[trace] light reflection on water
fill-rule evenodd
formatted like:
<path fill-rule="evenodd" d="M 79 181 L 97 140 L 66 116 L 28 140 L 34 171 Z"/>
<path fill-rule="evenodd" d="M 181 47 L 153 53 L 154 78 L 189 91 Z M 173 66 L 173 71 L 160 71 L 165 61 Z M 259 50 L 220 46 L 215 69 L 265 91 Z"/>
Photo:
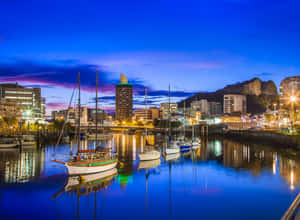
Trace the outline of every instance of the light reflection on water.
<path fill-rule="evenodd" d="M 118 153 L 120 165 L 116 171 L 73 179 L 67 177 L 65 166 L 50 161 L 54 152 L 54 146 L 36 149 L 0 151 L 0 179 L 1 183 L 0 212 L 2 217 L 25 219 L 30 217 L 37 218 L 43 216 L 50 219 L 73 219 L 79 217 L 83 219 L 92 219 L 96 218 L 109 219 L 125 216 L 133 219 L 154 218 L 172 219 L 178 217 L 201 217 L 205 219 L 251 219 L 256 218 L 277 219 L 282 216 L 299 191 L 300 175 L 300 161 L 282 156 L 273 149 L 259 145 L 242 144 L 229 140 L 203 140 L 200 148 L 180 156 L 175 155 L 167 158 L 161 157 L 161 161 L 139 162 L 137 154 L 145 150 L 145 137 L 140 135 L 130 135 L 116 134 L 113 139 L 104 143 Z M 74 153 L 78 150 L 76 144 L 58 146 L 56 150 L 56 159 L 67 160 L 70 152 Z M 83 149 L 89 149 L 94 147 L 95 143 L 84 140 L 80 143 Z M 146 138 L 150 144 L 159 144 L 164 147 L 153 135 Z"/>

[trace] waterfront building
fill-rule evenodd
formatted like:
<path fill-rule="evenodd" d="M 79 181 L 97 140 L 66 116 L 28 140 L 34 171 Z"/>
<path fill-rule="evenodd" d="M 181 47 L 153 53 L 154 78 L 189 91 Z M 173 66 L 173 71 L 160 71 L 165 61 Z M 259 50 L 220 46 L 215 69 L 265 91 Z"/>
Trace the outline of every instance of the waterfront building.
<path fill-rule="evenodd" d="M 231 114 L 235 112 L 245 113 L 247 112 L 247 108 L 246 97 L 245 95 L 231 94 L 226 94 L 225 96 L 224 94 L 223 112 L 226 114 Z"/>
<path fill-rule="evenodd" d="M 144 109 L 136 109 L 134 112 L 134 118 L 144 120 L 147 118 L 147 120 L 150 120 L 159 119 L 160 115 L 160 109 L 159 109 L 156 107 L 150 107 L 147 111 Z"/>
<path fill-rule="evenodd" d="M 191 103 L 190 116 L 194 118 L 196 117 L 196 113 L 199 112 L 200 112 L 202 117 L 208 117 L 209 115 L 209 103 L 206 99 L 202 99 L 200 100 L 194 101 Z"/>
<path fill-rule="evenodd" d="M 4 98 L 0 98 L 0 118 L 7 117 L 16 117 L 17 119 L 21 119 L 22 115 L 21 109 L 19 107 L 16 103 L 17 102 L 12 101 L 8 101 L 8 100 Z"/>
<path fill-rule="evenodd" d="M 280 115 L 284 117 L 290 117 L 290 114 L 293 107 L 294 112 L 295 111 L 299 108 L 300 104 L 300 76 L 296 76 L 292 77 L 288 77 L 283 80 L 280 84 L 280 96 L 279 94 L 280 107 L 279 112 L 280 110 Z"/>
<path fill-rule="evenodd" d="M 212 116 L 221 115 L 222 113 L 222 107 L 221 103 L 217 102 L 210 102 L 208 103 L 209 105 L 209 115 Z"/>
<path fill-rule="evenodd" d="M 134 112 L 134 118 L 142 120 L 151 120 L 152 118 L 152 113 L 150 109 L 136 109 Z"/>
<path fill-rule="evenodd" d="M 122 120 L 131 119 L 133 115 L 133 99 L 132 84 L 130 84 L 129 85 L 128 80 L 125 75 L 121 74 L 120 77 L 121 78 L 120 83 L 116 85 L 116 100 L 115 105 L 116 105 L 115 109 L 116 113 L 116 120 Z"/>
<path fill-rule="evenodd" d="M 12 84 L 14 83 L 8 83 L 4 84 L 0 84 L 0 98 L 5 98 L 8 102 L 12 102 L 16 103 L 16 104 L 22 113 L 21 119 L 28 120 L 34 121 L 39 120 L 44 120 L 45 118 L 45 100 L 46 99 L 41 96 L 41 89 L 39 88 L 27 88 L 17 84 L 18 83 Z"/>
<path fill-rule="evenodd" d="M 87 115 L 88 121 L 89 123 L 96 124 L 96 116 L 97 116 L 98 119 L 98 124 L 103 125 L 105 120 L 106 120 L 107 116 L 107 114 L 104 110 L 100 109 L 98 109 L 97 114 L 97 115 L 96 114 L 96 109 L 94 108 L 88 108 L 87 111 L 88 117 Z"/>
<path fill-rule="evenodd" d="M 52 111 L 52 120 L 65 120 L 66 118 L 67 122 L 68 122 L 72 124 L 76 124 L 78 119 L 78 108 L 71 108 L 69 109 L 60 110 L 56 111 Z M 80 124 L 82 125 L 86 125 L 88 122 L 88 108 L 86 107 L 81 107 L 80 112 Z"/>
<path fill-rule="evenodd" d="M 170 112 L 172 116 L 172 114 L 176 114 L 178 111 L 178 104 L 176 103 L 170 103 L 166 102 L 168 103 L 160 103 L 160 118 L 164 119 L 168 119 L 169 117 L 169 112 Z"/>

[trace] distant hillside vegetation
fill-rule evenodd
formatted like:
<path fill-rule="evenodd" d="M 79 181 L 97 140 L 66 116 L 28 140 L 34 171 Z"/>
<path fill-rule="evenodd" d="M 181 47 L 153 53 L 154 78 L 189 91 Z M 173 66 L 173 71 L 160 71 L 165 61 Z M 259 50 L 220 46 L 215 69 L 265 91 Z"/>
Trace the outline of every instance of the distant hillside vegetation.
<path fill-rule="evenodd" d="M 264 112 L 267 108 L 271 108 L 273 104 L 278 102 L 278 98 L 277 87 L 273 81 L 263 81 L 258 78 L 253 78 L 251 80 L 226 86 L 225 88 L 215 91 L 217 92 L 198 93 L 193 96 L 182 101 L 178 103 L 179 107 L 183 107 L 184 101 L 186 101 L 186 106 L 189 107 L 192 101 L 206 99 L 209 101 L 214 101 L 219 102 L 223 105 L 223 96 L 226 94 L 242 94 L 247 96 L 247 113 L 260 113 Z"/>

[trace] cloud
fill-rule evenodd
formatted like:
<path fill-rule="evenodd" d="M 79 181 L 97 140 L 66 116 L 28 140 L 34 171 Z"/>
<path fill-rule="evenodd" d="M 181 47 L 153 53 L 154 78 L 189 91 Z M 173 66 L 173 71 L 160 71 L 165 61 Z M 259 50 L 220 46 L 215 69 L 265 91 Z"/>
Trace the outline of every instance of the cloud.
<path fill-rule="evenodd" d="M 267 72 L 263 72 L 255 75 L 258 77 L 264 77 L 271 76 L 274 74 L 272 73 Z"/>
<path fill-rule="evenodd" d="M 46 89 L 56 89 L 57 87 L 68 88 L 72 89 L 78 85 L 78 71 L 81 75 L 80 84 L 83 91 L 94 94 L 95 90 L 95 78 L 96 70 L 102 70 L 98 72 L 99 85 L 98 83 L 99 95 L 103 95 L 99 99 L 99 108 L 106 108 L 110 111 L 114 110 L 115 102 L 115 84 L 119 83 L 119 75 L 118 73 L 107 70 L 104 65 L 84 64 L 77 60 L 58 60 L 47 62 L 47 63 L 35 61 L 21 60 L 15 60 L 12 62 L 6 63 L 0 62 L 0 82 L 17 82 L 22 83 L 29 87 L 38 87 Z M 145 100 L 145 83 L 141 78 L 129 78 L 129 83 L 133 84 L 134 108 L 140 108 L 144 106 Z M 167 102 L 169 92 L 166 90 L 156 90 L 148 86 L 148 104 L 157 106 L 162 102 Z M 47 109 L 53 110 L 67 108 L 67 103 L 61 103 L 62 99 L 58 98 L 64 96 L 64 94 L 49 94 L 46 98 L 47 103 Z M 172 101 L 178 101 L 184 98 L 194 95 L 195 92 L 177 91 L 172 91 L 171 93 Z M 95 96 L 88 99 L 88 106 L 92 106 L 95 102 Z"/>
<path fill-rule="evenodd" d="M 0 82 L 16 82 L 31 83 L 35 86 L 41 87 L 44 86 L 58 86 L 66 88 L 74 88 L 78 83 L 78 74 L 80 71 L 81 77 L 81 88 L 86 91 L 95 91 L 95 73 L 98 69 L 99 83 L 99 88 L 101 92 L 108 92 L 113 90 L 111 82 L 115 80 L 111 77 L 114 73 L 107 71 L 105 71 L 103 67 L 99 65 L 89 64 L 83 64 L 78 61 L 74 60 L 61 60 L 45 63 L 34 61 L 18 60 L 8 63 L 0 63 Z"/>
<path fill-rule="evenodd" d="M 64 109 L 68 108 L 68 105 L 64 103 L 60 103 L 50 102 L 52 103 L 47 103 L 46 107 L 48 108 L 55 109 Z"/>

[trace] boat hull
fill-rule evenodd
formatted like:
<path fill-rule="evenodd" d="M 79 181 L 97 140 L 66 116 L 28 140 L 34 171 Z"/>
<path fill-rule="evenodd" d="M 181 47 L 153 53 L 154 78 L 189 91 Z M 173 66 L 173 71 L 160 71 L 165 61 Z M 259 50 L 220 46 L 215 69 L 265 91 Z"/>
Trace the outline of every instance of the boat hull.
<path fill-rule="evenodd" d="M 161 160 L 159 159 L 154 160 L 142 161 L 139 164 L 138 169 L 149 169 L 154 168 L 160 165 L 161 164 Z"/>
<path fill-rule="evenodd" d="M 181 151 L 185 151 L 190 149 L 192 147 L 189 145 L 181 145 L 180 148 Z"/>
<path fill-rule="evenodd" d="M 97 181 L 106 180 L 106 178 L 112 179 L 113 177 L 117 175 L 118 172 L 116 168 L 112 168 L 114 169 L 106 170 L 107 171 L 92 174 L 84 175 L 78 175 L 80 176 L 75 175 L 68 178 L 68 182 L 66 186 L 65 187 L 65 191 L 69 191 L 74 189 L 87 187 L 91 186 Z M 81 181 L 81 179 L 83 180 L 85 181 Z"/>
<path fill-rule="evenodd" d="M 24 142 L 23 141 L 22 146 L 26 146 L 24 147 L 29 146 L 34 146 L 35 145 L 35 141 L 29 141 L 27 142 L 28 141 Z"/>
<path fill-rule="evenodd" d="M 176 154 L 180 152 L 180 149 L 178 148 L 166 148 L 165 153 L 165 154 L 169 155 L 167 154 Z"/>
<path fill-rule="evenodd" d="M 11 143 L 13 144 L 0 144 L 0 148 L 4 148 L 2 149 L 7 148 L 13 148 L 17 147 L 17 144 Z"/>
<path fill-rule="evenodd" d="M 90 174 L 94 173 L 103 172 L 111 169 L 116 168 L 118 161 L 114 161 L 114 162 L 103 165 L 93 166 L 79 166 L 73 165 L 67 162 L 66 164 L 65 164 L 68 170 L 69 175 L 75 175 L 86 174 Z"/>
<path fill-rule="evenodd" d="M 141 161 L 146 161 L 160 159 L 160 152 L 156 151 L 150 151 L 152 152 L 148 152 L 139 154 L 138 155 Z"/>

